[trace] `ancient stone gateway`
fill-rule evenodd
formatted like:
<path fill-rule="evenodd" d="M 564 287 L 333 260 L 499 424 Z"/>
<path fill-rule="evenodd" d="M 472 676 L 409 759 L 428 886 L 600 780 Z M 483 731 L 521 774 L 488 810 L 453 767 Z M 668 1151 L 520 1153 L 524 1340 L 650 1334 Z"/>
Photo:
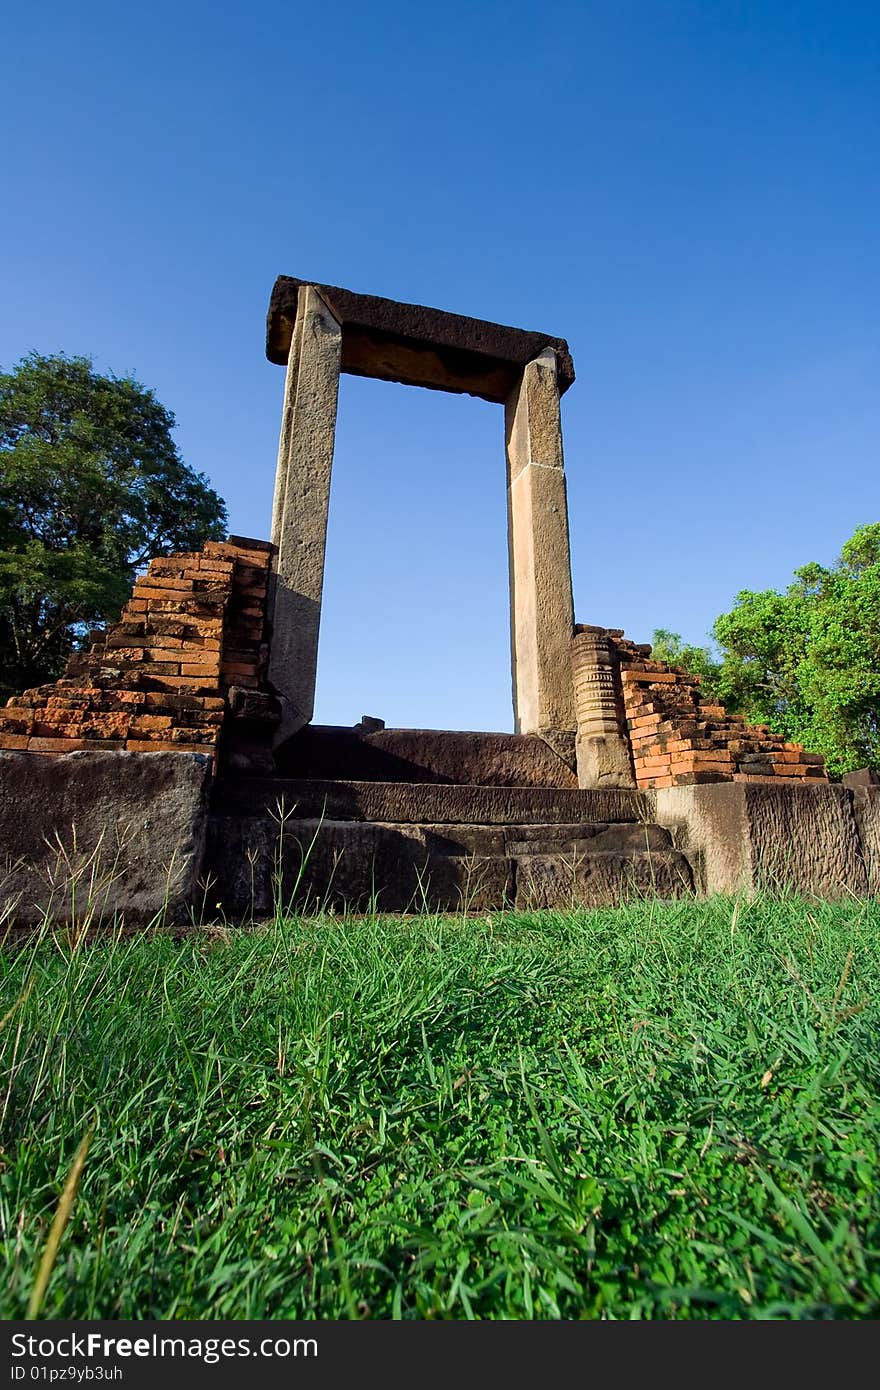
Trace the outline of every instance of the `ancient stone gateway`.
<path fill-rule="evenodd" d="M 568 344 L 550 336 L 282 276 L 275 283 L 268 316 L 267 356 L 287 368 L 271 535 L 277 553 L 271 610 L 273 637 L 268 676 L 283 698 L 284 714 L 278 737 L 281 742 L 312 720 L 314 702 L 326 535 L 340 372 L 471 395 L 503 405 L 507 459 L 512 681 L 516 733 L 573 734 L 577 725 L 568 656 L 574 623 L 566 494 L 559 399 L 575 378 Z"/>
<path fill-rule="evenodd" d="M 21 923 L 80 916 L 82 875 L 93 885 L 94 921 L 156 922 L 197 918 L 207 904 L 236 921 L 315 905 L 400 911 L 593 906 L 649 895 L 752 891 L 781 884 L 825 896 L 880 893 L 880 787 L 829 785 L 822 758 L 702 696 L 699 677 L 653 659 L 650 647 L 629 642 L 620 629 L 574 623 L 559 402 L 575 376 L 567 344 L 556 338 L 281 276 L 273 289 L 268 318 L 267 356 L 287 367 L 271 541 L 232 536 L 192 554 L 156 557 L 139 577 L 120 617 L 52 683 L 13 696 L 0 715 L 0 916 Z M 315 726 L 312 720 L 339 373 L 343 371 L 480 397 L 504 406 L 507 465 L 512 668 L 515 734 L 394 729 L 366 718 L 352 728 Z"/>

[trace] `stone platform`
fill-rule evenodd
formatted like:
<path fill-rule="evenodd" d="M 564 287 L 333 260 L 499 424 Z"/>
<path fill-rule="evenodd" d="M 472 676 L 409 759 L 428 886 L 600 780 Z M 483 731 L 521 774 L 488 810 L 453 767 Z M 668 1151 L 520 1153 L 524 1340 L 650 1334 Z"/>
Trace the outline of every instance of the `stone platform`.
<path fill-rule="evenodd" d="M 674 848 L 670 831 L 648 820 L 648 798 L 634 790 L 579 790 L 574 788 L 308 779 L 260 778 L 218 781 L 212 794 L 207 827 L 206 869 L 212 883 L 211 896 L 230 917 L 266 916 L 278 904 L 288 908 L 475 911 L 611 905 L 642 895 L 670 897 L 694 892 L 689 860 Z"/>
<path fill-rule="evenodd" d="M 283 909 L 482 911 L 611 906 L 633 898 L 790 891 L 810 896 L 858 899 L 880 892 L 880 785 L 714 784 L 655 790 L 300 777 L 215 774 L 210 756 L 193 752 L 82 751 L 62 755 L 0 750 L 0 925 L 29 927 L 42 921 L 143 927 L 218 920 L 247 922 Z M 443 734 L 426 743 L 436 773 Z M 481 755 L 496 747 L 492 734 Z"/>

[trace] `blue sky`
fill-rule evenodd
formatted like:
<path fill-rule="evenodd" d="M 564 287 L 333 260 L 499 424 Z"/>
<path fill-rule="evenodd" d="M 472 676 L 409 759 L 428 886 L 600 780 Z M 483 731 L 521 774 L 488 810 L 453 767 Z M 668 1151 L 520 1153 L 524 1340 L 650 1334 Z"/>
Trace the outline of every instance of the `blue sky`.
<path fill-rule="evenodd" d="M 878 520 L 880 10 L 873 2 L 608 0 L 603 3 L 293 4 L 47 4 L 10 11 L 4 19 L 4 212 L 0 222 L 0 363 L 7 369 L 29 350 L 91 354 L 100 369 L 136 375 L 176 414 L 181 452 L 226 498 L 234 532 L 268 536 L 284 370 L 264 359 L 264 319 L 273 279 L 281 272 L 567 337 L 578 377 L 562 404 L 577 621 L 621 627 L 642 642 L 659 626 L 701 642 L 741 588 L 784 588 L 798 564 L 832 561 L 856 525 Z M 315 718 L 347 725 L 370 713 L 395 726 L 511 729 L 502 409 L 474 399 L 343 377 L 330 520 Z"/>

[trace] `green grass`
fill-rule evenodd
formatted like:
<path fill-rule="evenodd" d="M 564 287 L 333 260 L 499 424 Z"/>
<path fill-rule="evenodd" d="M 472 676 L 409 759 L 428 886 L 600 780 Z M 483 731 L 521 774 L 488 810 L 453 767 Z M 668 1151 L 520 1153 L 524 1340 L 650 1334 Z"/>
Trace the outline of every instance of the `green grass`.
<path fill-rule="evenodd" d="M 783 899 L 639 904 L 613 910 L 463 918 L 294 920 L 257 929 L 124 939 L 77 947 L 51 935 L 0 956 L 0 1240 L 8 1273 L 0 1288 L 0 1317 L 23 1317 L 43 1263 L 42 1316 L 65 1318 L 868 1318 L 880 1315 L 880 1108 L 880 906 L 870 903 L 822 904 Z M 71 1169 L 77 1155 L 83 1171 L 71 1206 Z M 66 1182 L 67 1226 L 55 1219 Z"/>

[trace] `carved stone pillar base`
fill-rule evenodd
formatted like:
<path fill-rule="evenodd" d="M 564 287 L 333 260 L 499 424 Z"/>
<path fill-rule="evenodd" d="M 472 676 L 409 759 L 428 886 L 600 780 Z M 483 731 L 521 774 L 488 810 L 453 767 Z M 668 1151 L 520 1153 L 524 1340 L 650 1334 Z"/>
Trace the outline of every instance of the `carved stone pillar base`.
<path fill-rule="evenodd" d="M 602 628 L 580 628 L 571 642 L 571 659 L 577 717 L 576 759 L 579 786 L 583 788 L 610 787 L 632 787 L 636 785 L 624 713 L 618 661 L 611 640 Z"/>

